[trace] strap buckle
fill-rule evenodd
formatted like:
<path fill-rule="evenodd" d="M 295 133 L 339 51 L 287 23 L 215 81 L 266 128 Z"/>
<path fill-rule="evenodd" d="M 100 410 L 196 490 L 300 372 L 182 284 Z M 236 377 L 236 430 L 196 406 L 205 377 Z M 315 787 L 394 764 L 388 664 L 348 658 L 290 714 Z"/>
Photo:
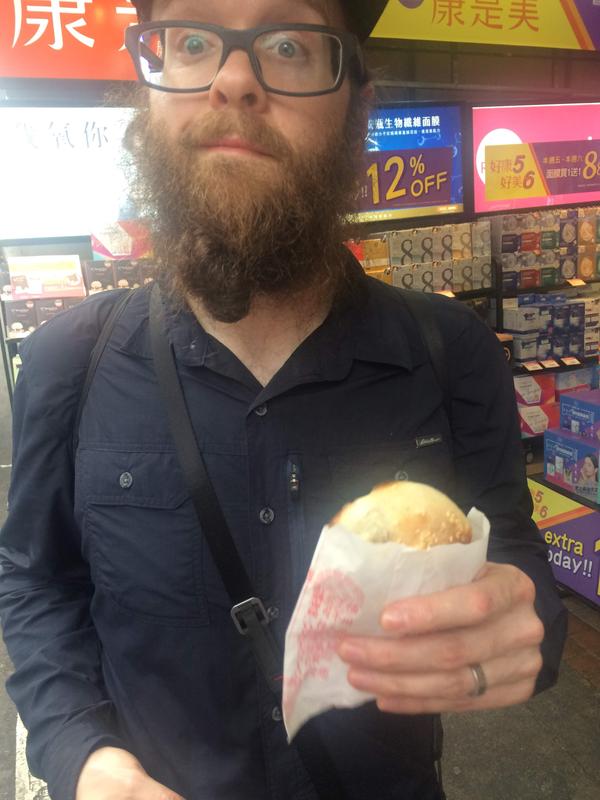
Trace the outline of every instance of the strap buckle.
<path fill-rule="evenodd" d="M 230 613 L 233 621 L 238 631 L 241 635 L 246 636 L 251 630 L 255 628 L 257 621 L 260 625 L 267 626 L 269 623 L 269 618 L 261 599 L 256 597 L 252 597 L 232 607 Z"/>

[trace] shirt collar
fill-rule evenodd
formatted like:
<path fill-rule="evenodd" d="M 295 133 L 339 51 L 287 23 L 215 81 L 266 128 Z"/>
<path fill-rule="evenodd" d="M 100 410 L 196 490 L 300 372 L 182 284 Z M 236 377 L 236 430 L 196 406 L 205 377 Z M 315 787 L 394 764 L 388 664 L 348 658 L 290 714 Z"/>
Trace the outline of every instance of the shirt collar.
<path fill-rule="evenodd" d="M 280 372 L 286 382 L 334 381 L 343 379 L 349 372 L 355 360 L 401 367 L 410 371 L 425 359 L 422 343 L 418 337 L 408 335 L 407 330 L 415 329 L 409 313 L 399 298 L 397 290 L 365 275 L 359 264 L 353 259 L 349 269 L 352 288 L 352 298 L 334 308 L 323 324 L 302 343 Z M 219 360 L 219 343 L 206 333 L 190 310 L 178 309 L 166 303 L 167 332 L 179 362 L 190 366 L 214 368 Z M 152 358 L 148 329 L 148 303 L 144 302 L 143 308 L 133 309 L 130 333 L 119 349 L 142 358 Z"/>

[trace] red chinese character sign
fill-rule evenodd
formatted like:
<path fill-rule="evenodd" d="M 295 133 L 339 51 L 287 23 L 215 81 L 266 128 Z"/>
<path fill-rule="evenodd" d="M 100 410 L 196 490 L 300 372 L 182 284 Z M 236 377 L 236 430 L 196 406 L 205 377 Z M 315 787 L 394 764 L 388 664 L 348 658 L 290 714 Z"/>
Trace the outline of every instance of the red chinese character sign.
<path fill-rule="evenodd" d="M 137 21 L 135 9 L 128 0 L 0 0 L 0 77 L 100 80 L 131 80 L 135 78 L 134 70 L 124 46 L 124 30 Z"/>

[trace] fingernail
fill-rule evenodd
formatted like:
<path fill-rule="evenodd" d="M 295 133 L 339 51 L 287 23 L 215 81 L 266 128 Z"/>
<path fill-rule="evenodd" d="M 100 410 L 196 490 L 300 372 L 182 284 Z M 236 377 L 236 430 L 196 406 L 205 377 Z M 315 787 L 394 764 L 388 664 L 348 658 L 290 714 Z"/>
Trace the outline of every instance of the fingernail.
<path fill-rule="evenodd" d="M 383 614 L 381 621 L 382 627 L 390 629 L 400 630 L 408 627 L 409 623 L 409 616 L 405 609 L 399 608 L 386 610 Z"/>
<path fill-rule="evenodd" d="M 342 643 L 338 649 L 338 652 L 341 658 L 346 661 L 359 661 L 363 658 L 364 654 L 363 648 L 359 645 L 348 641 Z"/>

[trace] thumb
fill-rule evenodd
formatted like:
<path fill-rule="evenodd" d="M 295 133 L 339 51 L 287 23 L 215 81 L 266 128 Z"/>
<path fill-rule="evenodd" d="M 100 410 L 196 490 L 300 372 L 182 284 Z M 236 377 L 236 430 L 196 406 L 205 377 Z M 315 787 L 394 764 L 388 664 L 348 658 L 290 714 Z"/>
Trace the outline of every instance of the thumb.
<path fill-rule="evenodd" d="M 182 796 L 178 794 L 146 775 L 145 774 L 143 783 L 139 787 L 139 795 L 136 795 L 136 800 L 150 800 L 185 800 Z"/>

